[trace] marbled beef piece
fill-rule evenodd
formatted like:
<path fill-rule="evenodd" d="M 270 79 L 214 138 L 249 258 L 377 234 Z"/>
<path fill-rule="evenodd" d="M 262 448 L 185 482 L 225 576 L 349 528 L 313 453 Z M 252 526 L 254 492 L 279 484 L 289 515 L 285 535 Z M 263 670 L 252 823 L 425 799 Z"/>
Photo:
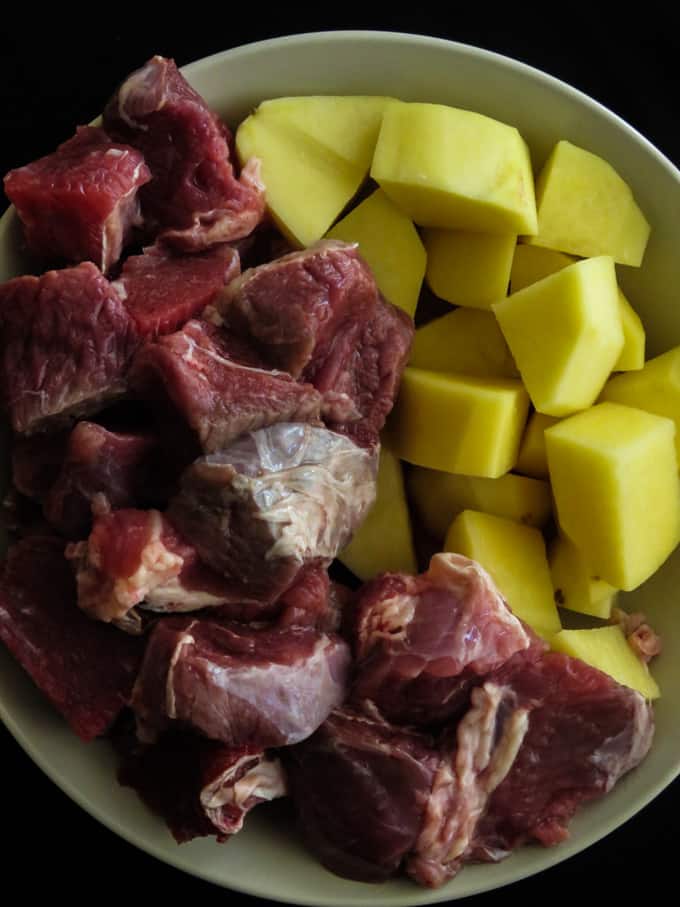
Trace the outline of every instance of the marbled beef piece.
<path fill-rule="evenodd" d="M 434 555 L 427 571 L 421 575 L 385 574 L 365 584 L 360 591 L 355 604 L 353 637 L 356 665 L 351 701 L 359 708 L 370 713 L 375 709 L 389 721 L 420 726 L 440 724 L 460 713 L 466 706 L 472 688 L 517 652 L 529 649 L 530 637 L 519 620 L 509 610 L 489 575 L 475 562 L 457 554 L 447 553 Z"/>
<path fill-rule="evenodd" d="M 426 735 L 380 722 L 343 707 L 333 711 L 312 737 L 281 752 L 288 775 L 293 799 L 306 842 L 327 869 L 341 876 L 365 882 L 383 881 L 398 870 L 403 860 L 416 846 L 433 785 L 442 760 L 432 738 Z"/>
<path fill-rule="evenodd" d="M 336 241 L 323 241 L 308 249 L 290 254 L 245 272 L 228 286 L 219 300 L 218 307 L 228 330 L 248 338 L 272 364 L 315 386 L 324 395 L 324 417 L 330 427 L 348 434 L 365 446 L 375 442 L 395 399 L 401 374 L 406 363 L 414 331 L 412 320 L 381 298 L 372 273 L 354 246 Z"/>
<path fill-rule="evenodd" d="M 237 180 L 230 159 L 230 134 L 217 116 L 210 111 L 201 97 L 186 81 L 172 60 L 156 56 L 125 80 L 104 109 L 103 126 L 110 135 L 142 151 L 153 178 L 140 194 L 146 229 L 163 242 L 183 251 L 198 251 L 216 244 L 239 239 L 251 233 L 264 216 L 265 206 L 264 187 L 260 181 L 258 160 L 248 161 Z"/>
<path fill-rule="evenodd" d="M 140 741 L 150 743 L 176 722 L 232 747 L 251 745 L 263 748 L 287 746 L 305 739 L 323 722 L 331 710 L 344 699 L 350 665 L 349 647 L 338 637 L 321 633 L 309 627 L 294 627 L 283 630 L 255 629 L 236 623 L 229 625 L 183 618 L 168 618 L 154 625 L 135 687 L 132 702 Z"/>
<path fill-rule="evenodd" d="M 31 537 L 18 543 L 9 550 L 0 579 L 0 639 L 76 733 L 85 741 L 104 734 L 129 700 L 144 650 L 143 641 L 91 620 L 77 608 L 74 575 L 63 554 L 63 543 L 54 538 Z"/>
<path fill-rule="evenodd" d="M 609 676 L 575 658 L 557 653 L 549 653 L 537 660 L 511 661 L 487 681 L 510 690 L 519 708 L 527 708 L 528 730 L 511 770 L 492 796 L 485 814 L 478 826 L 468 856 L 470 860 L 498 861 L 525 842 L 531 839 L 549 847 L 568 838 L 568 823 L 581 804 L 605 795 L 624 774 L 639 764 L 649 751 L 654 733 L 653 708 L 638 692 L 619 684 Z"/>
<path fill-rule="evenodd" d="M 286 781 L 279 759 L 252 744 L 234 748 L 195 734 L 179 732 L 166 734 L 154 745 L 142 746 L 135 739 L 116 742 L 120 758 L 118 778 L 122 785 L 132 787 L 151 810 L 165 820 L 176 841 L 182 844 L 198 836 L 215 836 L 218 841 L 225 841 L 242 828 L 246 816 L 255 805 L 287 795 Z"/>
<path fill-rule="evenodd" d="M 0 398 L 15 431 L 28 434 L 58 427 L 99 409 L 107 402 L 123 395 L 126 390 L 126 374 L 133 353 L 139 342 L 135 326 L 117 292 L 93 263 L 84 263 L 75 267 L 46 273 L 39 277 L 25 276 L 14 278 L 0 286 Z"/>
<path fill-rule="evenodd" d="M 81 126 L 73 137 L 58 147 L 57 151 L 23 167 L 10 171 L 4 179 L 5 192 L 16 208 L 23 225 L 28 248 L 36 255 L 50 262 L 74 262 L 91 261 L 105 273 L 117 262 L 135 227 L 141 226 L 138 190 L 152 178 L 141 153 L 131 146 L 113 142 L 101 128 Z"/>
<path fill-rule="evenodd" d="M 349 540 L 374 500 L 378 451 L 361 449 L 343 436 L 308 424 L 281 423 L 239 437 L 227 450 L 198 459 L 183 475 L 181 492 L 170 502 L 168 515 L 190 543 L 195 546 L 201 559 L 232 581 L 234 590 L 240 589 L 243 598 L 266 602 L 275 601 L 292 585 L 303 568 L 313 563 L 327 566 Z"/>
<path fill-rule="evenodd" d="M 187 456 L 192 459 L 202 452 L 211 453 L 222 450 L 243 433 L 279 422 L 301 421 L 319 421 L 322 398 L 312 386 L 296 382 L 287 374 L 258 367 L 248 360 L 248 353 L 209 323 L 192 319 L 179 331 L 144 346 L 136 356 L 129 380 L 139 396 L 153 404 L 161 429 L 188 451 Z M 186 437 L 181 436 L 183 427 Z"/>
<path fill-rule="evenodd" d="M 160 247 L 149 247 L 143 254 L 127 258 L 119 278 L 113 284 L 120 295 L 141 336 L 150 339 L 177 331 L 188 320 L 199 315 L 216 297 L 220 290 L 240 273 L 239 254 L 229 246 L 221 245 L 207 252 L 190 256 L 176 256 L 168 253 Z"/>

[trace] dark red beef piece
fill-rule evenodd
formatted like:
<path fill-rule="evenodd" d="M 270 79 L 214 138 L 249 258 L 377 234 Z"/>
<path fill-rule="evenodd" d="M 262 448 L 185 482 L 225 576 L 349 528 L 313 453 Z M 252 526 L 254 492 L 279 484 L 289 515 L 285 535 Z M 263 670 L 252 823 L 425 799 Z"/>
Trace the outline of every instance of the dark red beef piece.
<path fill-rule="evenodd" d="M 321 398 L 312 386 L 296 382 L 287 374 L 259 368 L 232 356 L 229 338 L 221 335 L 219 329 L 208 323 L 192 320 L 179 331 L 144 346 L 136 356 L 129 380 L 140 396 L 154 404 L 161 420 L 161 429 L 177 439 L 179 426 L 187 426 L 191 436 L 182 444 L 196 457 L 201 450 L 210 453 L 222 450 L 241 434 L 278 422 L 319 421 Z"/>
<path fill-rule="evenodd" d="M 145 227 L 165 243 L 184 251 L 197 251 L 222 242 L 237 240 L 251 233 L 264 216 L 265 206 L 264 188 L 259 177 L 259 161 L 249 161 L 237 180 L 230 159 L 230 134 L 224 125 L 186 81 L 172 60 L 156 56 L 126 79 L 106 106 L 103 117 L 104 127 L 115 138 L 129 143 L 143 152 L 153 178 L 140 194 Z"/>
<path fill-rule="evenodd" d="M 12 442 L 11 474 L 14 487 L 24 496 L 40 501 L 47 495 L 60 473 L 68 447 L 70 432 L 66 430 L 52 434 L 23 437 L 15 437 Z"/>
<path fill-rule="evenodd" d="M 367 882 L 383 881 L 398 870 L 403 860 L 415 847 L 423 822 L 425 810 L 441 760 L 432 737 L 377 721 L 344 707 L 333 711 L 312 737 L 281 752 L 288 775 L 291 792 L 306 842 L 327 869 L 344 877 Z"/>
<path fill-rule="evenodd" d="M 327 566 L 349 540 L 374 500 L 377 452 L 361 449 L 342 436 L 308 424 L 281 423 L 239 437 L 227 450 L 198 459 L 183 475 L 181 492 L 171 500 L 168 515 L 196 549 L 201 559 L 232 581 L 235 593 L 240 589 L 242 599 L 274 602 L 294 583 L 303 568 L 312 564 Z"/>
<path fill-rule="evenodd" d="M 220 246 L 208 252 L 191 256 L 174 256 L 157 247 L 146 249 L 144 254 L 130 257 L 126 260 L 119 278 L 113 285 L 118 289 L 141 336 L 150 339 L 176 331 L 191 318 L 200 315 L 207 305 L 213 302 L 221 289 L 241 272 L 238 253 L 229 246 Z"/>
<path fill-rule="evenodd" d="M 176 841 L 181 844 L 199 836 L 215 836 L 220 843 L 241 830 L 246 815 L 255 805 L 286 795 L 286 783 L 279 760 L 257 747 L 249 745 L 233 748 L 194 734 L 178 732 L 165 734 L 155 745 L 141 746 L 134 738 L 116 742 L 120 758 L 118 778 L 122 785 L 132 787 L 151 810 L 165 820 Z"/>
<path fill-rule="evenodd" d="M 135 227 L 142 225 L 137 191 L 152 178 L 141 153 L 130 145 L 114 143 L 101 128 L 81 126 L 73 137 L 58 147 L 57 151 L 23 167 L 10 171 L 4 179 L 5 192 L 16 208 L 23 225 L 28 248 L 36 255 L 46 260 L 74 262 L 91 261 L 105 273 L 117 262 Z"/>
<path fill-rule="evenodd" d="M 396 397 L 400 377 L 407 360 L 414 331 L 412 319 L 381 298 L 372 273 L 354 246 L 335 241 L 324 241 L 308 249 L 286 255 L 274 261 L 247 271 L 224 291 L 218 305 L 227 329 L 251 340 L 273 364 L 314 385 L 324 396 L 324 417 L 330 427 L 348 434 L 363 445 L 375 443 Z"/>
<path fill-rule="evenodd" d="M 511 690 L 519 706 L 527 709 L 529 714 L 528 731 L 510 772 L 494 793 L 480 822 L 468 859 L 496 862 L 530 839 L 549 847 L 567 838 L 569 822 L 581 804 L 602 796 L 610 790 L 623 775 L 641 762 L 651 746 L 654 730 L 653 709 L 639 693 L 618 683 L 609 676 L 578 660 L 558 653 L 548 653 L 538 660 L 509 663 L 488 680 Z"/>
<path fill-rule="evenodd" d="M 126 372 L 138 340 L 134 325 L 114 288 L 92 263 L 84 263 L 75 267 L 45 273 L 40 277 L 26 276 L 15 278 L 0 286 L 0 397 L 15 431 L 28 434 L 54 428 L 101 408 L 106 402 L 122 395 L 126 389 Z"/>
<path fill-rule="evenodd" d="M 208 621 L 168 618 L 154 625 L 133 694 L 132 706 L 136 716 L 138 738 L 143 742 L 154 742 L 174 721 L 230 746 L 252 745 L 263 748 L 286 746 L 304 740 L 323 722 L 329 713 L 345 696 L 350 663 L 349 647 L 338 637 L 323 634 L 309 627 L 294 627 L 283 630 L 253 629 L 240 624 L 224 625 Z"/>
<path fill-rule="evenodd" d="M 335 632 L 340 628 L 341 614 L 338 598 L 331 590 L 331 585 L 327 570 L 324 566 L 313 564 L 301 571 L 292 586 L 286 590 L 276 604 L 278 614 L 277 627 L 282 628 L 293 626 L 311 626 L 326 632 Z"/>
<path fill-rule="evenodd" d="M 105 733 L 129 700 L 143 654 L 143 642 L 87 618 L 77 607 L 74 575 L 63 555 L 63 543 L 54 538 L 33 537 L 20 542 L 9 550 L 0 582 L 0 638 L 43 693 L 63 716 L 78 736 L 87 741 Z"/>
<path fill-rule="evenodd" d="M 519 620 L 511 613 L 488 574 L 477 563 L 457 554 L 434 555 L 427 570 L 423 575 L 385 574 L 365 584 L 358 594 L 355 605 L 353 640 L 356 664 L 351 700 L 359 709 L 371 712 L 376 708 L 387 720 L 400 724 L 427 726 L 439 724 L 457 715 L 466 707 L 471 689 L 516 653 L 529 648 L 530 638 Z"/>
<path fill-rule="evenodd" d="M 71 539 L 84 539 L 92 528 L 93 513 L 105 513 L 110 510 L 130 507 L 153 500 L 155 480 L 153 468 L 158 445 L 157 439 L 150 433 L 116 433 L 94 423 L 82 421 L 75 426 L 68 439 L 68 445 L 60 471 L 44 498 L 43 508 L 46 519 L 62 534 Z"/>

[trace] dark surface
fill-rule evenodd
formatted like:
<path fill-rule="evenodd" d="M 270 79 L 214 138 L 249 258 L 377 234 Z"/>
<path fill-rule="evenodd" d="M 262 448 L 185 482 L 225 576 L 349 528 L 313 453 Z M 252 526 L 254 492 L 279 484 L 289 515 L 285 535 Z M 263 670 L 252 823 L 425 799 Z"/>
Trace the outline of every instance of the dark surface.
<path fill-rule="evenodd" d="M 662 150 L 676 165 L 680 164 L 680 130 L 678 115 L 680 38 L 669 19 L 656 18 L 653 6 L 618 7 L 618 22 L 598 16 L 588 8 L 512 5 L 504 15 L 488 4 L 475 17 L 447 4 L 439 17 L 420 14 L 353 17 L 345 5 L 342 17 L 295 16 L 296 6 L 285 5 L 273 16 L 262 6 L 201 7 L 193 20 L 191 7 L 175 7 L 167 22 L 139 20 L 139 9 L 98 9 L 75 24 L 66 16 L 56 25 L 34 9 L 32 19 L 20 22 L 4 13 L 0 52 L 0 109 L 2 117 L 0 171 L 4 172 L 52 149 L 83 123 L 97 115 L 116 83 L 155 52 L 174 57 L 180 65 L 232 46 L 276 35 L 333 28 L 376 28 L 432 34 L 491 49 L 536 66 L 580 88 L 627 120 Z M 155 903 L 179 903 L 231 897 L 212 885 L 165 866 L 123 842 L 73 804 L 36 768 L 3 727 L 0 731 L 3 773 L 3 888 L 7 892 L 28 890 L 37 899 L 79 898 L 79 892 L 104 894 L 115 903 L 151 895 Z M 674 829 L 680 804 L 680 782 L 676 781 L 646 809 L 603 841 L 551 870 L 502 890 L 477 896 L 474 905 L 494 907 L 511 899 L 533 904 L 564 899 L 588 902 L 598 892 L 610 904 L 629 904 L 642 897 L 664 897 L 664 887 L 674 885 L 677 847 Z M 252 907 L 265 903 L 243 897 L 242 902 Z"/>

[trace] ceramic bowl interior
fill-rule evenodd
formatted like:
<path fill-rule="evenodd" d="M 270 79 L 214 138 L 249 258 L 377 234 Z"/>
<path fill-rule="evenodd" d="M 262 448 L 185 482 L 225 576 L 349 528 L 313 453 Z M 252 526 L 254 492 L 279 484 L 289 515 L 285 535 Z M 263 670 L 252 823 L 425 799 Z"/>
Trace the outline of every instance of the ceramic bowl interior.
<path fill-rule="evenodd" d="M 653 228 L 643 268 L 619 268 L 620 283 L 645 322 L 650 356 L 680 343 L 680 308 L 677 304 L 680 268 L 677 246 L 680 172 L 631 127 L 585 95 L 536 70 L 493 53 L 437 39 L 380 32 L 329 32 L 276 39 L 228 51 L 187 66 L 185 72 L 192 85 L 234 126 L 264 98 L 300 94 L 387 94 L 405 100 L 441 103 L 474 110 L 517 126 L 530 146 L 534 167 L 539 167 L 556 141 L 564 138 L 606 158 L 627 181 Z M 622 602 L 627 609 L 644 611 L 664 639 L 664 650 L 654 668 L 664 694 L 656 706 L 657 732 L 654 746 L 646 761 L 602 800 L 582 810 L 573 823 L 570 840 L 554 849 L 526 846 L 498 865 L 467 866 L 453 881 L 437 891 L 420 889 L 404 879 L 377 886 L 347 881 L 328 873 L 304 850 L 293 829 L 292 814 L 286 805 L 278 802 L 253 811 L 244 830 L 225 847 L 203 839 L 178 848 L 161 822 L 150 815 L 131 791 L 116 786 L 113 755 L 105 741 L 83 746 L 66 728 L 4 651 L 0 652 L 0 716 L 36 763 L 79 804 L 120 835 L 167 863 L 224 886 L 299 905 L 413 905 L 448 900 L 499 887 L 545 869 L 587 847 L 635 814 L 680 773 L 680 625 L 674 602 L 680 583 L 680 554 L 676 553 L 650 581 Z M 22 272 L 18 224 L 11 210 L 0 222 L 0 281 Z"/>

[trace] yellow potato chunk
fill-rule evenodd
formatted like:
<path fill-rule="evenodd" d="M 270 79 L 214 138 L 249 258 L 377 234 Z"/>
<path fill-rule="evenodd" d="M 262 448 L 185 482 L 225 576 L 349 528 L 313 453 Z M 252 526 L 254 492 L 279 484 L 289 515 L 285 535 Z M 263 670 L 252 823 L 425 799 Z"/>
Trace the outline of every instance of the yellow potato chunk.
<path fill-rule="evenodd" d="M 624 337 L 624 345 L 618 360 L 614 364 L 613 371 L 617 372 L 643 369 L 645 358 L 646 337 L 641 319 L 620 289 L 618 290 L 619 311 Z"/>
<path fill-rule="evenodd" d="M 519 380 L 489 379 L 423 370 L 410 367 L 404 371 L 391 425 L 397 455 L 413 464 L 443 471 L 496 478 L 511 469 L 515 462 L 528 410 L 528 397 Z"/>
<path fill-rule="evenodd" d="M 492 312 L 466 308 L 459 308 L 416 329 L 409 362 L 412 366 L 435 371 L 449 371 L 479 377 L 515 378 L 520 376 L 495 316 Z"/>
<path fill-rule="evenodd" d="M 446 537 L 445 550 L 460 553 L 477 561 L 488 571 L 513 612 L 544 638 L 549 639 L 560 630 L 561 626 L 553 595 L 553 590 L 543 537 L 538 529 L 499 517 L 468 510 L 460 514 L 452 523 Z"/>
<path fill-rule="evenodd" d="M 593 629 L 573 630 L 562 630 L 552 639 L 551 644 L 554 650 L 579 659 L 611 676 L 618 682 L 639 692 L 647 699 L 654 699 L 660 696 L 660 690 L 648 667 L 635 653 L 629 645 L 620 626 L 607 626 Z"/>
<path fill-rule="evenodd" d="M 650 232 L 649 224 L 636 203 L 629 187 L 612 166 L 600 157 L 566 141 L 560 141 L 556 145 L 539 175 L 536 184 L 536 195 L 538 211 L 538 232 L 528 240 L 529 243 L 585 257 L 609 255 L 618 263 L 636 266 L 641 264 Z"/>
<path fill-rule="evenodd" d="M 533 412 L 529 417 L 525 431 L 521 441 L 517 462 L 514 468 L 517 473 L 539 479 L 547 479 L 549 474 L 544 435 L 545 429 L 557 423 L 560 419 L 537 412 Z"/>
<path fill-rule="evenodd" d="M 423 226 L 497 233 L 535 233 L 537 227 L 533 177 L 528 149 L 517 129 L 480 114 L 443 105 L 419 103 L 393 103 L 386 107 L 374 155 L 371 175 L 394 201 L 418 224 Z"/>
<path fill-rule="evenodd" d="M 675 443 L 680 462 L 680 345 L 661 355 L 649 360 L 640 371 L 632 372 L 612 377 L 606 384 L 600 396 L 600 400 L 613 402 L 641 409 L 673 420 L 676 426 Z"/>
<path fill-rule="evenodd" d="M 377 497 L 374 505 L 346 548 L 338 556 L 339 560 L 364 582 L 382 572 L 396 572 L 417 573 L 417 567 L 409 514 L 405 494 L 401 463 L 392 451 L 383 444 L 381 448 L 377 484 Z"/>
<path fill-rule="evenodd" d="M 572 611 L 604 619 L 609 618 L 618 593 L 614 587 L 593 574 L 582 554 L 566 536 L 560 534 L 549 546 L 548 556 L 556 602 L 560 606 Z"/>
<path fill-rule="evenodd" d="M 564 416 L 586 408 L 596 400 L 623 348 L 623 333 L 619 314 L 616 278 L 612 258 L 604 256 L 577 262 L 515 293 L 492 307 L 536 410 L 549 415 Z"/>
<path fill-rule="evenodd" d="M 510 280 L 510 288 L 513 293 L 554 273 L 575 262 L 576 258 L 563 253 L 522 243 L 516 246 L 511 269 Z"/>
<path fill-rule="evenodd" d="M 414 315 L 426 267 L 426 252 L 412 221 L 379 188 L 362 202 L 328 232 L 327 238 L 358 243 L 360 253 L 372 270 L 379 288 L 387 299 L 407 312 L 410 316 Z"/>
<path fill-rule="evenodd" d="M 393 99 L 380 96 L 302 96 L 272 99 L 262 102 L 257 109 L 257 116 L 282 122 L 307 136 L 336 156 L 368 173 L 371 163 L 385 108 Z"/>
<path fill-rule="evenodd" d="M 617 588 L 629 591 L 640 585 L 665 561 L 679 540 L 680 520 L 680 490 L 674 441 L 675 427 L 671 420 L 636 409 L 609 402 L 596 405 L 547 429 L 545 434 L 550 476 L 560 527 L 583 554 L 594 574 Z"/>
<path fill-rule="evenodd" d="M 418 467 L 410 471 L 408 486 L 411 500 L 426 530 L 436 538 L 443 539 L 453 519 L 464 510 L 474 510 L 511 519 L 524 524 L 539 527 L 546 525 L 551 514 L 552 502 L 548 483 L 510 473 L 497 478 L 487 478 L 452 474 Z"/>
<path fill-rule="evenodd" d="M 453 304 L 477 308 L 488 309 L 492 303 L 504 298 L 507 294 L 510 272 L 517 238 L 515 234 L 492 234 L 436 229 L 426 229 L 423 234 L 427 257 L 427 280 L 430 287 L 437 296 Z"/>

